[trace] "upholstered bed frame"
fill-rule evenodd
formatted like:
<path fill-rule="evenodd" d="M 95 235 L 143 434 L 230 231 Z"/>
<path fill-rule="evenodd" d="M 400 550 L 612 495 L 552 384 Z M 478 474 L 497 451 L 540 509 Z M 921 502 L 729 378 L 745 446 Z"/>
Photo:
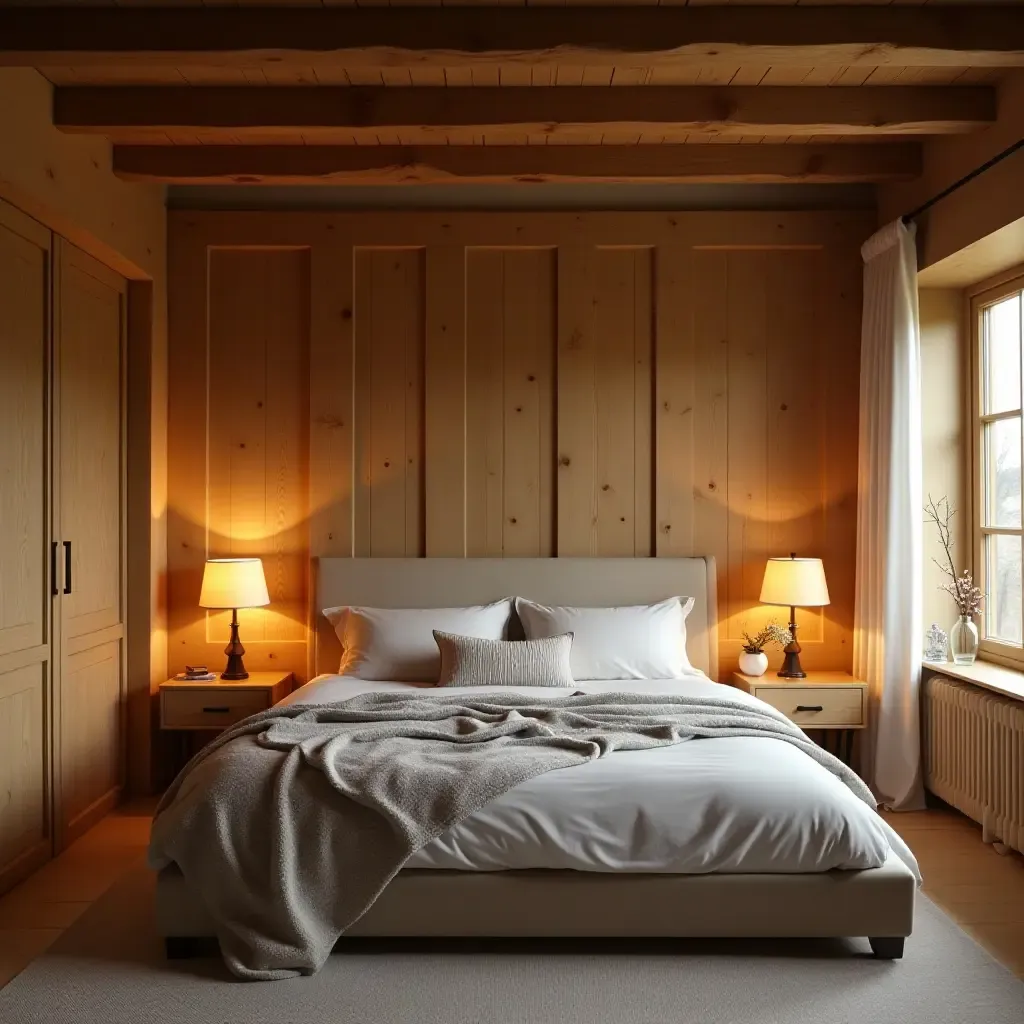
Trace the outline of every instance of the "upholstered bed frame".
<path fill-rule="evenodd" d="M 876 957 L 898 958 L 913 924 L 915 877 L 893 853 L 883 866 L 875 869 L 807 874 L 596 874 L 567 871 L 472 872 L 403 870 L 373 906 L 346 934 L 353 936 L 433 936 L 868 937 Z M 718 674 L 717 600 L 714 558 L 621 559 L 321 559 L 314 565 L 317 595 L 314 664 L 317 673 L 335 672 L 341 658 L 338 640 L 318 609 L 350 603 L 381 607 L 445 607 L 480 603 L 517 594 L 548 604 L 605 605 L 647 603 L 680 593 L 696 599 L 687 622 L 687 648 L 691 663 L 715 679 Z M 174 867 L 162 871 L 157 882 L 157 923 L 169 956 L 192 955 L 214 929 L 200 898 Z"/>

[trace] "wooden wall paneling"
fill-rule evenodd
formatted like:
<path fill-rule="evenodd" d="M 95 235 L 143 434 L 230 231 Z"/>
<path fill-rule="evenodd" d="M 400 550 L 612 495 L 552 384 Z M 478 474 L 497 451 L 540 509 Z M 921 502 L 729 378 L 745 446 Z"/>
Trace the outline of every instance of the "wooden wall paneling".
<path fill-rule="evenodd" d="M 717 560 L 719 607 L 720 616 L 728 609 L 729 593 L 725 575 L 728 565 L 729 509 L 728 383 L 728 252 L 700 250 L 693 253 L 692 284 L 694 365 L 696 382 L 693 423 L 694 478 L 693 499 L 693 548 L 695 554 L 714 556 Z M 720 647 L 726 635 L 726 623 L 719 626 Z"/>
<path fill-rule="evenodd" d="M 351 557 L 354 552 L 353 522 L 354 496 L 354 353 L 353 334 L 354 314 L 353 249 L 347 239 L 340 239 L 330 223 L 326 224 L 309 251 L 309 295 L 310 313 L 309 336 L 309 450 L 308 459 L 309 557 Z M 306 680 L 315 674 L 314 624 L 319 613 L 314 566 L 311 562 L 307 586 L 307 616 L 311 637 L 306 650 Z"/>
<path fill-rule="evenodd" d="M 559 523 L 558 548 L 559 554 L 641 556 L 651 554 L 652 425 L 651 420 L 652 261 L 650 248 L 594 248 L 588 251 L 572 246 L 560 251 L 559 296 L 560 321 L 558 378 L 559 482 Z M 562 252 L 567 256 L 563 275 Z"/>
<path fill-rule="evenodd" d="M 533 557 L 554 554 L 554 483 L 555 253 L 552 248 L 470 249 L 467 280 L 467 555 L 472 556 Z"/>
<path fill-rule="evenodd" d="M 863 265 L 860 256 L 858 234 L 848 232 L 835 241 L 829 259 L 820 266 L 820 288 L 816 314 L 814 341 L 822 355 L 822 392 L 824 444 L 823 476 L 824 480 L 823 546 L 822 551 L 832 604 L 823 610 L 826 646 L 823 652 L 831 664 L 848 670 L 852 665 L 855 587 L 858 478 L 860 339 Z"/>
<path fill-rule="evenodd" d="M 655 482 L 655 553 L 660 556 L 687 557 L 699 553 L 694 546 L 695 463 L 694 440 L 696 385 L 694 338 L 693 256 L 688 246 L 668 243 L 658 248 L 655 259 L 656 314 L 655 349 Z"/>
<path fill-rule="evenodd" d="M 797 554 L 825 558 L 824 520 L 826 499 L 825 368 L 829 349 L 821 343 L 822 287 L 822 267 L 834 256 L 819 250 L 792 250 L 771 253 L 766 265 L 766 284 L 768 337 L 766 459 L 769 481 L 768 547 L 771 555 Z M 809 668 L 836 668 L 834 653 L 823 649 L 825 643 L 823 611 L 819 609 L 797 609 L 798 636 Z M 772 617 L 783 623 L 788 615 L 786 609 L 774 608 Z"/>
<path fill-rule="evenodd" d="M 559 556 L 582 556 L 599 554 L 594 456 L 594 398 L 596 390 L 594 359 L 592 353 L 590 275 L 591 250 L 583 244 L 565 244 L 558 249 L 557 455 L 557 536 L 556 551 Z"/>
<path fill-rule="evenodd" d="M 50 232 L 0 201 L 0 393 L 0 478 L 5 482 L 0 491 L 0 689 L 0 849 L 0 892 L 6 890 L 50 856 L 52 847 L 50 812 L 51 636 L 49 479 L 49 350 Z"/>
<path fill-rule="evenodd" d="M 467 375 L 466 320 L 466 248 L 458 246 L 428 246 L 426 253 L 425 303 L 424 418 L 425 553 L 429 556 L 461 557 L 467 554 L 466 458 L 467 454 L 467 392 L 472 385 Z"/>
<path fill-rule="evenodd" d="M 308 473 L 309 435 L 310 251 L 306 249 L 274 253 L 264 263 L 266 278 L 266 360 L 267 390 L 265 404 L 267 533 L 270 541 L 262 556 L 272 606 L 262 610 L 267 642 L 299 645 L 298 657 L 304 652 L 307 630 L 307 604 L 309 536 Z"/>
<path fill-rule="evenodd" d="M 209 252 L 205 239 L 199 232 L 184 230 L 169 234 L 168 263 L 170 298 L 168 311 L 169 353 L 168 403 L 169 407 L 168 442 L 168 671 L 173 674 L 182 671 L 186 664 L 208 664 L 213 670 L 220 666 L 222 652 L 207 645 L 205 614 L 198 606 L 204 564 L 207 553 L 207 379 Z"/>
<path fill-rule="evenodd" d="M 278 384 L 269 380 L 268 365 L 271 343 L 287 344 L 289 337 L 267 338 L 275 332 L 263 319 L 269 313 L 275 325 L 295 310 L 271 308 L 265 289 L 271 286 L 269 265 L 287 263 L 290 253 L 217 247 L 210 252 L 208 295 L 207 386 L 206 414 L 207 424 L 207 558 L 263 555 L 269 535 L 266 503 L 272 426 L 266 406 L 271 388 Z M 240 631 L 250 645 L 268 640 L 263 609 L 239 609 Z M 207 644 L 226 643 L 229 633 L 230 611 L 204 611 Z M 271 566 L 263 563 L 269 591 Z"/>
<path fill-rule="evenodd" d="M 353 254 L 353 461 L 353 556 L 365 557 L 371 554 L 371 528 L 373 509 L 371 502 L 374 458 L 372 422 L 374 371 L 373 348 L 373 301 L 374 281 L 372 251 L 354 249 Z"/>
<path fill-rule="evenodd" d="M 504 550 L 505 517 L 505 361 L 507 350 L 515 342 L 505 338 L 505 263 L 507 250 L 492 248 L 472 248 L 467 250 L 466 299 L 465 416 L 465 496 L 466 540 L 464 554 L 469 557 L 501 557 Z"/>
<path fill-rule="evenodd" d="M 631 374 L 633 386 L 632 420 L 633 424 L 632 489 L 633 505 L 632 516 L 634 556 L 655 555 L 653 526 L 654 446 L 653 396 L 654 388 L 654 303 L 655 299 L 653 260 L 655 249 L 642 247 L 632 253 L 632 268 L 628 264 L 623 269 L 624 292 L 631 297 L 632 331 Z"/>
<path fill-rule="evenodd" d="M 766 284 L 767 264 L 776 253 L 737 251 L 727 253 L 727 290 L 724 298 L 727 336 L 728 557 L 719 564 L 719 591 L 725 602 L 725 616 L 720 625 L 720 639 L 739 643 L 744 625 L 754 626 L 766 612 L 760 608 L 750 608 L 752 598 L 756 603 L 769 553 L 767 528 L 769 499 L 766 426 L 767 422 L 768 333 Z"/>
<path fill-rule="evenodd" d="M 506 250 L 503 255 L 503 370 L 504 461 L 503 529 L 502 552 L 503 556 L 542 557 L 554 555 L 555 519 L 554 439 L 556 354 L 556 251 L 552 248 Z"/>
<path fill-rule="evenodd" d="M 411 556 L 424 554 L 423 413 L 425 281 L 423 248 L 365 248 L 355 250 L 355 358 L 357 493 L 355 535 L 356 555 Z"/>
<path fill-rule="evenodd" d="M 593 255 L 593 279 L 590 285 L 594 368 L 594 490 L 597 508 L 598 554 L 641 555 L 650 554 L 649 537 L 645 546 L 642 533 L 650 531 L 649 508 L 646 523 L 638 522 L 636 516 L 645 504 L 643 493 L 650 483 L 649 360 L 651 306 L 648 250 L 597 249 Z M 642 402 L 644 369 L 647 373 L 648 401 Z M 647 326 L 636 306 L 647 303 Z"/>
<path fill-rule="evenodd" d="M 353 254 L 351 245 L 332 237 L 331 243 L 321 240 L 310 251 L 310 372 L 309 376 L 310 428 L 309 477 L 310 551 L 314 557 L 324 556 L 343 557 L 353 555 L 353 385 L 353 325 L 354 321 Z"/>
<path fill-rule="evenodd" d="M 60 665 L 55 698 L 54 822 L 57 846 L 65 847 L 117 804 L 124 778 L 125 708 L 125 412 L 124 389 L 127 281 L 63 239 L 57 245 L 55 372 L 57 418 L 55 450 L 56 532 L 62 543 L 70 542 L 70 579 L 64 569 L 59 600 L 60 630 Z"/>
<path fill-rule="evenodd" d="M 801 613 L 809 664 L 845 665 L 852 607 L 856 501 L 856 396 L 860 242 L 874 226 L 862 213 L 820 212 L 320 214 L 291 212 L 172 214 L 172 253 L 189 291 L 172 304 L 172 321 L 204 333 L 207 281 L 187 264 L 204 261 L 207 247 L 270 249 L 287 262 L 296 248 L 310 248 L 310 511 L 314 531 L 309 553 L 380 555 L 709 554 L 719 559 L 723 673 L 738 653 L 738 628 L 773 614 L 757 605 L 764 558 L 794 543 L 824 556 L 834 603 L 825 613 Z M 174 645 L 187 633 L 199 586 L 202 556 L 193 559 L 188 593 L 172 581 L 173 601 L 188 600 L 185 614 L 172 606 Z M 199 387 L 188 364 L 203 359 L 175 329 L 176 396 Z M 197 517 L 200 546 L 205 508 L 180 493 L 181 468 L 172 474 L 173 504 Z M 178 530 L 171 558 L 191 536 Z M 171 442 L 183 453 L 206 441 Z"/>
<path fill-rule="evenodd" d="M 209 367 L 208 449 L 208 557 L 257 555 L 262 559 L 271 601 L 269 608 L 238 610 L 243 640 L 249 647 L 249 669 L 289 668 L 301 678 L 305 672 L 308 569 L 309 331 L 309 250 L 304 248 L 228 249 L 214 249 L 210 258 L 208 363 Z M 206 638 L 216 665 L 220 659 L 216 652 L 227 641 L 230 612 L 210 612 L 207 617 Z"/>

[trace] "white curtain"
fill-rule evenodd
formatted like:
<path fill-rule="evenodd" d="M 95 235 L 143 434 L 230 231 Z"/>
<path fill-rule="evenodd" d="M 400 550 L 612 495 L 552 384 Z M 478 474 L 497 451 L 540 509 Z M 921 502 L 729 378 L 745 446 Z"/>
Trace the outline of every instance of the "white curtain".
<path fill-rule="evenodd" d="M 922 535 L 923 531 L 920 350 L 915 228 L 896 221 L 879 230 L 863 245 L 864 277 L 861 351 L 857 557 L 854 648 L 854 674 L 870 687 L 869 726 L 862 758 L 862 772 L 881 803 L 893 809 L 916 809 L 924 806 L 920 759 L 919 693 L 922 643 Z"/>

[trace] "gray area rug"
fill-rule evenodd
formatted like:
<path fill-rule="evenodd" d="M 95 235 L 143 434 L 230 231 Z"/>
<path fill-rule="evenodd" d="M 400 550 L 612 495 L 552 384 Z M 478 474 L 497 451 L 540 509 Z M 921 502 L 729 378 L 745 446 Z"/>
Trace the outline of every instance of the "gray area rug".
<path fill-rule="evenodd" d="M 234 981 L 216 958 L 167 963 L 152 921 L 152 876 L 141 866 L 116 884 L 40 958 L 0 992 L 0 1020 L 7 1024 L 129 1024 L 265 1024 L 622 1024 L 1014 1024 L 1024 1023 L 1024 984 L 1003 968 L 925 898 L 919 898 L 916 929 L 902 962 L 871 960 L 864 940 L 491 940 L 351 940 L 316 977 L 266 983 Z"/>

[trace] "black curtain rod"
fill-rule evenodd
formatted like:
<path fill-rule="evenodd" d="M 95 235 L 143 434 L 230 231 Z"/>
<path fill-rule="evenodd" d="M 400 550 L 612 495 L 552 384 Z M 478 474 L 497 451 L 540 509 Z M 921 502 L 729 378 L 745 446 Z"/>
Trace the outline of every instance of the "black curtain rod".
<path fill-rule="evenodd" d="M 970 172 L 901 218 L 904 224 L 907 224 L 942 200 L 1019 150 L 1024 147 L 1024 138 L 1022 138 Z"/>

